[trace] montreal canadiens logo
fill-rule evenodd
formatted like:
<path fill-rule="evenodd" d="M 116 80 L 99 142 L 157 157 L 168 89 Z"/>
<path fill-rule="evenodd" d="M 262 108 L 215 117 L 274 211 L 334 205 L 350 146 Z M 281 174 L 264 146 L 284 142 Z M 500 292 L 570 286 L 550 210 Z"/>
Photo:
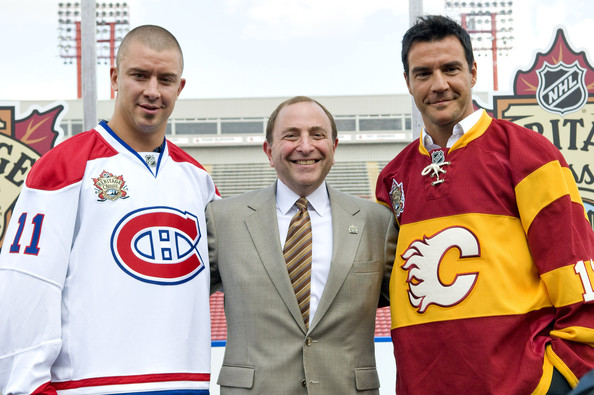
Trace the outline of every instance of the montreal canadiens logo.
<path fill-rule="evenodd" d="M 143 282 L 164 285 L 175 285 L 189 281 L 204 269 L 204 265 L 198 250 L 198 243 L 201 237 L 198 219 L 192 214 L 168 207 L 150 207 L 131 212 L 118 223 L 111 237 L 111 247 L 113 255 L 118 265 L 129 275 Z"/>

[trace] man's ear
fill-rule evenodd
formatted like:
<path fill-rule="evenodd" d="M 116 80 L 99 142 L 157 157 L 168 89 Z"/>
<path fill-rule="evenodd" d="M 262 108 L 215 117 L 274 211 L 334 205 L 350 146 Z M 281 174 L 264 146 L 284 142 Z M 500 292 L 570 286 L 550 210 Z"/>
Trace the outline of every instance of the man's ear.
<path fill-rule="evenodd" d="M 408 90 L 411 95 L 412 95 L 412 90 L 411 92 L 410 84 L 407 73 L 405 72 L 403 72 L 403 74 Z"/>
<path fill-rule="evenodd" d="M 111 66 L 110 69 L 110 77 L 111 89 L 115 92 L 119 91 L 118 90 L 118 70 L 115 66 Z"/>
<path fill-rule="evenodd" d="M 263 150 L 267 156 L 269 160 L 269 163 L 271 167 L 274 167 L 274 165 L 272 157 L 271 146 L 266 139 L 263 144 Z"/>

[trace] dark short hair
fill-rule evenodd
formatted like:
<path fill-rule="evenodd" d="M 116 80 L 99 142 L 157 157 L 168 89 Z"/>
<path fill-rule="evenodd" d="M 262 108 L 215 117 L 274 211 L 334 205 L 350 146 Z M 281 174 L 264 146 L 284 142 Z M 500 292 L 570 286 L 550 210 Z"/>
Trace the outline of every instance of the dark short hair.
<path fill-rule="evenodd" d="M 452 35 L 458 38 L 464 50 L 469 69 L 471 69 L 474 62 L 474 58 L 470 36 L 462 26 L 450 18 L 442 15 L 428 15 L 419 17 L 417 21 L 405 34 L 402 40 L 402 48 L 401 55 L 405 74 L 408 76 L 409 70 L 408 54 L 413 43 L 418 41 L 425 42 L 438 41 Z"/>
<path fill-rule="evenodd" d="M 333 141 L 337 139 L 337 129 L 336 124 L 334 118 L 330 112 L 321 104 L 317 101 L 309 97 L 303 96 L 295 96 L 280 103 L 277 107 L 271 114 L 268 119 L 266 129 L 266 139 L 268 143 L 272 144 L 273 138 L 273 131 L 275 122 L 277 117 L 280 110 L 286 106 L 302 102 L 312 102 L 318 105 L 325 113 L 328 117 L 331 125 L 332 131 L 332 137 Z"/>
<path fill-rule="evenodd" d="M 183 72 L 184 61 L 181 47 L 175 36 L 166 29 L 160 26 L 154 25 L 141 25 L 128 32 L 122 40 L 118 49 L 116 57 L 116 66 L 118 69 L 122 57 L 125 52 L 130 41 L 137 40 L 148 47 L 157 51 L 167 50 L 171 49 L 179 51 L 181 60 L 181 67 Z"/>

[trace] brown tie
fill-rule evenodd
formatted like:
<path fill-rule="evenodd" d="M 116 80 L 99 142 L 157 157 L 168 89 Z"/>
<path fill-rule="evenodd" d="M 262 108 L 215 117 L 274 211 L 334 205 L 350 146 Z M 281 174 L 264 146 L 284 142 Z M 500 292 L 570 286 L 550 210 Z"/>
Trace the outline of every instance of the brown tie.
<path fill-rule="evenodd" d="M 309 327 L 310 296 L 311 280 L 312 246 L 312 235 L 310 218 L 307 209 L 308 200 L 302 197 L 295 203 L 299 210 L 293 217 L 290 224 L 283 252 L 291 282 L 293 286 L 303 319 L 307 328 Z"/>

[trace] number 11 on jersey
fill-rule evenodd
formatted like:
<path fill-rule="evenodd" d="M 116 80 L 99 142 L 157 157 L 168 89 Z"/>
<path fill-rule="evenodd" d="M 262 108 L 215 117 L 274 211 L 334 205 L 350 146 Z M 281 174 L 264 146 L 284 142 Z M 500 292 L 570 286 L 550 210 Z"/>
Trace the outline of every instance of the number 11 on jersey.
<path fill-rule="evenodd" d="M 31 222 L 33 226 L 30 243 L 24 250 L 24 254 L 33 255 L 37 256 L 40 250 L 39 247 L 39 243 L 42 227 L 44 216 L 43 214 L 38 214 L 33 217 Z M 20 241 L 24 230 L 26 226 L 27 213 L 22 213 L 18 220 L 18 224 L 19 224 L 14 240 L 9 249 L 9 253 L 20 253 L 21 248 Z"/>
<path fill-rule="evenodd" d="M 583 293 L 584 302 L 589 302 L 594 300 L 594 291 L 592 287 L 592 284 L 590 280 L 590 276 L 585 265 L 584 261 L 580 261 L 576 263 L 574 268 L 575 272 L 579 275 L 584 289 L 584 295 Z M 593 272 L 594 272 L 594 260 L 589 260 L 590 264 Z"/>

